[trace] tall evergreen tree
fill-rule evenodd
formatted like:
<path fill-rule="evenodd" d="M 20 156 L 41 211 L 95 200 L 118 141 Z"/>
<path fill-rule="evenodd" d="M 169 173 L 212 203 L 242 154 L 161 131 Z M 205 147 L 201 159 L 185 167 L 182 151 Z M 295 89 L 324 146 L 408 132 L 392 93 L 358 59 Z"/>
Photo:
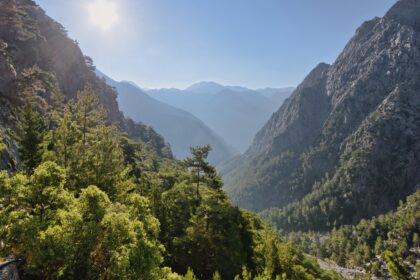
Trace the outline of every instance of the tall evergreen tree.
<path fill-rule="evenodd" d="M 79 92 L 75 101 L 70 101 L 64 109 L 63 115 L 58 122 L 58 126 L 53 133 L 54 151 L 52 158 L 64 167 L 68 169 L 68 186 L 75 191 L 93 184 L 97 186 L 112 196 L 116 193 L 116 189 L 119 182 L 128 170 L 124 164 L 123 151 L 120 145 L 120 134 L 115 125 L 106 125 L 106 112 L 100 103 L 98 97 L 89 84 L 87 84 L 83 91 Z"/>
<path fill-rule="evenodd" d="M 211 149 L 211 145 L 204 145 L 206 146 L 191 148 L 191 157 L 186 158 L 183 163 L 190 169 L 193 179 L 196 184 L 196 190 L 197 198 L 201 197 L 200 196 L 199 187 L 200 189 L 200 183 L 206 183 L 211 187 L 216 189 L 220 189 L 223 185 L 221 180 L 217 173 L 215 168 L 208 163 L 207 158 Z"/>
<path fill-rule="evenodd" d="M 24 105 L 20 108 L 20 112 L 19 125 L 21 131 L 19 152 L 22 163 L 22 167 L 28 174 L 32 174 L 33 170 L 39 165 L 42 159 L 42 149 L 41 144 L 43 140 L 46 130 L 46 126 L 42 115 L 40 111 L 34 98 L 30 96 L 28 96 Z"/>
<path fill-rule="evenodd" d="M 397 257 L 395 257 L 393 253 L 389 251 L 385 251 L 384 256 L 385 259 L 387 264 L 387 267 L 392 277 L 396 279 L 397 280 L 411 280 L 412 278 L 406 267 L 406 265 L 400 261 Z"/>

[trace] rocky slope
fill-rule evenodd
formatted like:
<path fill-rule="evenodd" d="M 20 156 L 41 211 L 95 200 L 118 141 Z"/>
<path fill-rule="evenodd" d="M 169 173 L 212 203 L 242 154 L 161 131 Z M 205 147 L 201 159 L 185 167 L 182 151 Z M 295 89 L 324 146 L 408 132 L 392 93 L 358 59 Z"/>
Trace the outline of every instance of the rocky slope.
<path fill-rule="evenodd" d="M 315 68 L 263 128 L 259 131 L 247 153 L 224 175 L 227 182 L 226 190 L 230 193 L 232 200 L 240 206 L 257 211 L 267 210 L 263 213 L 285 230 L 302 229 L 328 229 L 337 224 L 354 223 L 361 219 L 382 213 L 395 208 L 399 201 L 418 188 L 420 161 L 420 2 L 415 0 L 399 0 L 383 18 L 376 18 L 366 22 L 361 26 L 334 63 L 330 66 L 322 63 Z"/>
<path fill-rule="evenodd" d="M 98 95 L 108 114 L 109 122 L 117 123 L 123 130 L 132 129 L 128 132 L 135 135 L 145 141 L 152 140 L 160 145 L 155 147 L 160 153 L 167 148 L 162 138 L 154 131 L 141 124 L 127 124 L 125 119 L 118 107 L 116 92 L 109 86 L 95 75 L 95 68 L 90 58 L 83 55 L 76 42 L 68 37 L 65 28 L 46 15 L 44 11 L 34 2 L 30 0 L 2 0 L 0 4 L 0 131 L 8 148 L 3 153 L 0 159 L 0 167 L 14 169 L 19 162 L 16 145 L 16 134 L 18 130 L 16 126 L 17 114 L 17 107 L 22 103 L 24 91 L 30 90 L 32 94 L 47 97 L 52 96 L 54 92 L 61 92 L 67 100 L 74 98 L 79 90 L 89 83 Z"/>

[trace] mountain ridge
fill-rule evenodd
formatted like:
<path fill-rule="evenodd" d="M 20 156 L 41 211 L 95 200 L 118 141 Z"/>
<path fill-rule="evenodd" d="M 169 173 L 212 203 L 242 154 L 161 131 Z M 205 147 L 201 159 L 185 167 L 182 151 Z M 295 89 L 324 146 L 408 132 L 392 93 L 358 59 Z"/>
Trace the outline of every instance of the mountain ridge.
<path fill-rule="evenodd" d="M 321 64 L 324 74 L 318 75 L 320 64 L 308 75 L 291 96 L 258 133 L 249 149 L 236 166 L 224 175 L 227 190 L 233 201 L 242 207 L 258 211 L 266 210 L 263 214 L 285 230 L 329 229 L 335 225 L 358 222 L 362 218 L 368 218 L 396 208 L 398 201 L 415 191 L 419 176 L 412 170 L 419 167 L 420 150 L 418 146 L 420 126 L 418 89 L 420 85 L 420 55 L 420 36 L 417 25 L 420 8 L 418 1 L 400 0 L 381 18 L 375 18 L 362 24 L 333 64 L 329 66 Z M 319 95 L 313 100 L 307 97 Z"/>
<path fill-rule="evenodd" d="M 251 142 L 256 132 L 264 123 L 284 100 L 289 93 L 287 89 L 284 91 L 273 94 L 273 97 L 267 97 L 257 91 L 238 86 L 226 86 L 213 82 L 200 82 L 191 86 L 184 90 L 174 89 L 156 89 L 147 91 L 151 96 L 161 101 L 189 112 L 196 116 L 200 119 L 224 139 L 231 146 L 240 152 L 244 152 Z M 231 129 L 235 126 L 235 130 Z"/>
<path fill-rule="evenodd" d="M 177 108 L 155 99 L 137 86 L 125 81 L 118 82 L 97 70 L 98 75 L 105 78 L 107 84 L 114 87 L 118 93 L 117 99 L 120 107 L 124 114 L 133 119 L 139 121 L 154 128 L 160 134 L 161 134 L 170 145 L 175 156 L 179 159 L 183 159 L 190 154 L 190 147 L 202 146 L 210 144 L 212 148 L 212 152 L 209 157 L 210 163 L 217 164 L 224 161 L 235 155 L 234 149 L 228 146 L 222 138 L 205 125 L 206 124 L 192 114 L 186 111 Z"/>

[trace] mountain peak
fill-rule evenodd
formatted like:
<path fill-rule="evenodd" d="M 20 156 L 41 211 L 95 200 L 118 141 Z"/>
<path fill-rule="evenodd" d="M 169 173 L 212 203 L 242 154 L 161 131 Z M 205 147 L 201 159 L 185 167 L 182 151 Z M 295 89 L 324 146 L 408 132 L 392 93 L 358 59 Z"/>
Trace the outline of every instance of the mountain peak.
<path fill-rule="evenodd" d="M 305 78 L 302 83 L 298 86 L 298 88 L 307 87 L 312 87 L 314 83 L 316 83 L 318 82 L 320 77 L 324 75 L 324 73 L 328 71 L 331 66 L 332 65 L 330 65 L 326 63 L 319 63 Z"/>
<path fill-rule="evenodd" d="M 212 81 L 203 81 L 194 84 L 185 89 L 185 91 L 187 91 L 197 93 L 207 93 L 213 94 L 217 93 L 226 88 L 222 85 Z"/>
<path fill-rule="evenodd" d="M 412 26 L 415 30 L 420 30 L 420 1 L 416 0 L 398 0 L 394 5 L 386 14 L 384 18 L 393 20 L 397 21 L 402 24 Z"/>

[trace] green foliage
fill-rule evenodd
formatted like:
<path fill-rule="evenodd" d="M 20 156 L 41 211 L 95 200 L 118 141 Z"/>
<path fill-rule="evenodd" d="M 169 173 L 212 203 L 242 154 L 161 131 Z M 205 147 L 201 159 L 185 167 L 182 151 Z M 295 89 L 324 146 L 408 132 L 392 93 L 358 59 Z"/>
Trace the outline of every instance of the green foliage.
<path fill-rule="evenodd" d="M 118 129 L 113 125 L 106 125 L 106 114 L 91 86 L 87 85 L 83 91 L 79 93 L 76 102 L 69 102 L 64 109 L 63 115 L 58 119 L 56 128 L 51 131 L 50 144 L 50 150 L 48 157 L 64 167 L 68 170 L 68 185 L 70 189 L 80 189 L 92 185 L 96 185 L 106 192 L 111 196 L 115 195 L 117 185 L 122 182 L 127 171 L 125 167 L 122 149 L 120 147 L 120 138 Z"/>
<path fill-rule="evenodd" d="M 412 279 L 409 272 L 408 272 L 407 268 L 399 259 L 394 256 L 392 252 L 388 251 L 384 251 L 384 257 L 386 261 L 388 270 L 389 270 L 390 274 L 394 279 L 399 280 L 408 280 Z"/>
<path fill-rule="evenodd" d="M 301 279 L 337 279 L 338 275 L 327 273 L 321 270 L 315 260 L 305 256 L 295 245 L 290 242 L 285 242 L 275 241 L 276 237 L 272 236 L 267 239 L 268 243 L 265 250 L 269 254 L 264 271 L 263 276 L 267 277 L 270 279 Z M 276 248 L 274 251 L 271 247 L 273 243 Z"/>
<path fill-rule="evenodd" d="M 6 146 L 3 142 L 4 139 L 3 138 L 1 134 L 0 135 L 0 152 L 4 150 L 5 148 L 6 150 Z"/>
<path fill-rule="evenodd" d="M 27 173 L 31 174 L 36 167 L 38 166 L 42 159 L 42 151 L 41 144 L 43 140 L 46 128 L 46 125 L 44 119 L 39 110 L 35 101 L 32 97 L 27 97 L 25 105 L 21 106 L 20 121 L 20 128 L 21 132 L 19 152 L 22 163 L 24 169 Z"/>
<path fill-rule="evenodd" d="M 190 267 L 194 270 L 201 279 L 210 279 L 217 269 L 223 278 L 231 278 L 241 270 L 242 265 L 246 265 L 248 260 L 252 257 L 252 235 L 249 231 L 248 222 L 239 209 L 232 206 L 224 193 L 205 186 L 201 186 L 201 197 L 198 201 L 195 195 L 195 187 L 181 182 L 171 189 L 163 193 L 163 199 L 161 216 L 162 230 L 162 240 L 168 252 L 167 263 L 178 272 L 183 273 Z"/>
<path fill-rule="evenodd" d="M 208 163 L 207 158 L 211 149 L 210 145 L 205 145 L 207 146 L 191 148 L 191 152 L 192 156 L 185 159 L 183 163 L 191 170 L 192 177 L 196 184 L 197 188 L 197 197 L 199 197 L 199 190 L 200 182 L 204 183 L 208 186 L 215 189 L 219 189 L 223 186 L 222 182 L 215 169 L 215 168 Z"/>
<path fill-rule="evenodd" d="M 288 276 L 304 279 L 321 279 L 324 273 L 296 248 L 287 245 L 272 232 L 254 215 L 232 205 L 226 195 L 221 189 L 223 184 L 214 167 L 206 161 L 211 147 L 193 148 L 191 157 L 182 162 L 176 162 L 164 150 L 165 144 L 158 150 L 153 145 L 154 134 L 150 133 L 149 142 L 142 141 L 145 137 L 132 137 L 130 133 L 124 134 L 114 125 L 108 123 L 105 112 L 91 86 L 87 85 L 84 90 L 78 93 L 77 98 L 66 103 L 44 102 L 49 95 L 43 96 L 33 92 L 26 98 L 33 103 L 25 103 L 21 123 L 25 124 L 20 153 L 37 158 L 24 165 L 27 172 L 14 174 L 0 173 L 0 239 L 3 245 L 0 249 L 0 255 L 23 255 L 27 260 L 21 271 L 25 277 L 48 279 L 166 279 L 171 280 L 194 279 L 233 279 L 237 274 L 246 279 L 262 277 L 277 279 Z M 45 131 L 35 136 L 30 121 L 43 122 Z"/>
<path fill-rule="evenodd" d="M 420 226 L 420 191 L 418 191 L 408 197 L 406 202 L 402 204 L 396 211 L 367 220 L 362 220 L 359 224 L 342 226 L 333 230 L 328 234 L 321 235 L 316 232 L 307 232 L 289 233 L 288 238 L 298 244 L 306 252 L 317 257 L 330 259 L 343 266 L 365 266 L 366 269 L 377 275 L 381 274 L 377 267 L 382 260 L 376 256 L 382 255 L 387 251 L 393 252 L 396 257 L 407 261 L 417 256 L 414 250 L 409 249 L 418 247 L 418 230 Z M 367 266 L 370 262 L 373 266 Z"/>
<path fill-rule="evenodd" d="M 136 275 L 143 275 L 141 279 L 158 279 L 159 268 L 162 258 L 163 247 L 157 239 L 160 224 L 149 212 L 147 199 L 136 194 L 129 195 L 125 205 L 111 202 L 106 193 L 93 186 L 83 189 L 77 199 L 64 189 L 65 171 L 53 162 L 45 162 L 36 168 L 33 176 L 19 175 L 9 178 L 4 172 L 1 177 L 1 203 L 0 220 L 2 224 L 0 234 L 1 240 L 7 245 L 2 248 L 2 252 L 25 255 L 27 260 L 26 273 L 52 279 L 61 277 L 77 279 L 96 279 L 100 278 L 117 279 L 122 275 L 127 279 L 139 279 Z"/>
<path fill-rule="evenodd" d="M 47 104 L 50 103 L 56 105 L 60 103 L 62 98 L 55 76 L 48 72 L 42 70 L 37 66 L 24 69 L 21 74 L 17 77 L 16 84 L 16 89 L 23 105 L 18 107 L 19 115 L 18 121 L 19 135 L 17 139 L 19 143 L 19 154 L 22 164 L 22 168 L 26 173 L 31 174 L 36 167 L 41 163 L 44 151 L 42 146 L 47 130 L 47 126 L 50 125 L 52 113 L 50 111 L 51 107 Z"/>
<path fill-rule="evenodd" d="M 212 280 L 222 280 L 222 279 L 218 271 L 216 271 L 213 275 L 213 276 Z"/>
<path fill-rule="evenodd" d="M 173 159 L 172 153 L 170 148 L 165 142 L 162 136 L 161 136 L 153 130 L 153 128 L 147 126 L 141 123 L 137 123 L 132 120 L 128 118 L 123 122 L 124 130 L 130 139 L 143 142 L 147 149 L 152 152 L 156 153 L 159 158 Z"/>
<path fill-rule="evenodd" d="M 65 190 L 64 186 L 65 182 L 65 171 L 53 162 L 45 162 L 36 168 L 32 175 L 17 174 L 10 179 L 6 173 L 1 174 L 0 183 L 0 204 L 2 205 L 0 209 L 0 239 L 6 244 L 1 248 L 2 254 L 8 254 L 25 255 L 29 261 L 28 270 L 37 269 L 37 263 L 44 252 L 39 240 L 39 233 L 45 230 L 50 226 L 53 225 L 59 214 L 60 210 L 66 208 L 71 201 L 72 197 L 69 192 Z"/>
<path fill-rule="evenodd" d="M 141 279 L 158 279 L 159 267 L 162 260 L 161 255 L 163 248 L 157 240 L 158 222 L 153 216 L 147 213 L 146 199 L 139 197 L 131 197 L 127 205 L 111 202 L 106 194 L 93 185 L 82 191 L 79 198 L 74 201 L 71 211 L 63 212 L 56 226 L 49 228 L 43 236 L 43 241 L 57 249 L 56 254 L 64 257 L 63 264 L 60 269 L 60 273 L 65 276 L 77 279 L 96 279 L 100 278 L 117 279 L 122 275 L 127 279 L 139 279 L 137 275 L 141 275 Z M 51 263 L 50 267 L 57 267 L 58 263 Z M 139 216 L 139 211 L 146 212 Z"/>
<path fill-rule="evenodd" d="M 197 280 L 196 276 L 194 274 L 193 270 L 190 268 L 188 268 L 187 272 L 183 279 L 186 280 Z"/>

